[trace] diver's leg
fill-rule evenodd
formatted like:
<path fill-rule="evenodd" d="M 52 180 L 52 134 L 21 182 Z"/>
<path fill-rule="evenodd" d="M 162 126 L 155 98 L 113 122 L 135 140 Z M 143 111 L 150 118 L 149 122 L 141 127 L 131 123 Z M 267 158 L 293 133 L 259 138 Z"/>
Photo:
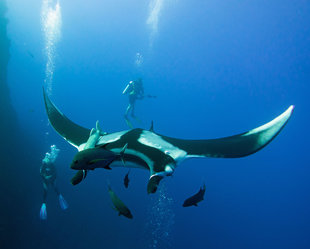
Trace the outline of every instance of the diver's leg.
<path fill-rule="evenodd" d="M 131 116 L 134 117 L 134 111 L 136 98 L 134 94 L 133 94 L 129 96 L 129 105 L 127 116 L 129 113 L 130 112 L 131 112 Z"/>
<path fill-rule="evenodd" d="M 48 189 L 47 184 L 44 180 L 43 185 L 43 203 L 46 203 L 47 193 Z"/>
<path fill-rule="evenodd" d="M 129 103 L 125 113 L 125 118 L 127 118 L 130 111 L 131 111 L 132 107 L 133 106 Z"/>
<path fill-rule="evenodd" d="M 127 125 L 128 125 L 132 130 L 133 126 L 128 117 L 128 115 L 132 108 L 132 104 L 129 104 L 126 110 L 124 117 Z"/>
<path fill-rule="evenodd" d="M 53 181 L 52 184 L 54 190 L 59 197 L 60 193 L 55 183 L 55 181 Z"/>
<path fill-rule="evenodd" d="M 131 115 L 134 119 L 135 117 L 135 113 L 134 115 L 135 111 L 135 102 L 133 102 L 132 105 L 131 111 Z"/>
<path fill-rule="evenodd" d="M 55 182 L 52 183 L 54 190 L 58 196 L 59 200 L 59 203 L 62 209 L 65 210 L 68 208 L 68 205 L 64 198 L 59 191 L 55 183 Z"/>
<path fill-rule="evenodd" d="M 142 122 L 135 114 L 135 101 L 132 105 L 132 109 L 131 116 L 134 120 L 141 124 L 142 124 Z"/>

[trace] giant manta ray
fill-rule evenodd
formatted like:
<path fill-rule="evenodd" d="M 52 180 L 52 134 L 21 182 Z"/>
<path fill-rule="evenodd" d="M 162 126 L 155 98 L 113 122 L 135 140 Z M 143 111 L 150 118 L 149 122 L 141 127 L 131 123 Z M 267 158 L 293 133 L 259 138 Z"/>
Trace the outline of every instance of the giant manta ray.
<path fill-rule="evenodd" d="M 147 192 L 152 193 L 156 192 L 158 184 L 162 178 L 173 173 L 176 167 L 186 159 L 198 157 L 229 158 L 234 158 L 245 157 L 258 151 L 264 147 L 276 137 L 286 124 L 290 118 L 293 112 L 294 106 L 290 106 L 286 111 L 271 121 L 259 127 L 237 135 L 217 139 L 195 140 L 187 140 L 174 138 L 161 135 L 153 131 L 153 124 L 150 130 L 139 129 L 139 128 L 107 134 L 108 133 L 96 133 L 98 136 L 90 149 L 89 142 L 93 134 L 93 130 L 82 127 L 69 120 L 51 101 L 43 90 L 46 109 L 49 121 L 54 128 L 65 140 L 78 149 L 78 153 L 93 149 L 102 154 L 107 155 L 113 153 L 123 156 L 116 156 L 108 167 L 121 166 L 123 161 L 127 167 L 139 167 L 150 171 L 150 178 L 147 187 Z M 78 183 L 86 177 L 87 170 L 83 169 L 78 171 L 72 181 L 74 185 Z M 97 155 L 88 152 L 88 156 Z"/>

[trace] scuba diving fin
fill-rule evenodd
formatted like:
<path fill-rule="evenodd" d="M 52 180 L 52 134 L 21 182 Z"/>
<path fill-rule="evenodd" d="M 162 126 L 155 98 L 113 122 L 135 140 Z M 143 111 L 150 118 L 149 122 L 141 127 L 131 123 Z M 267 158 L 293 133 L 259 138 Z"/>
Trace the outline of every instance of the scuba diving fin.
<path fill-rule="evenodd" d="M 68 204 L 67 203 L 61 194 L 59 196 L 59 203 L 62 209 L 65 210 L 68 208 Z"/>
<path fill-rule="evenodd" d="M 40 219 L 42 220 L 46 220 L 47 218 L 46 204 L 44 203 L 43 202 L 40 210 Z"/>

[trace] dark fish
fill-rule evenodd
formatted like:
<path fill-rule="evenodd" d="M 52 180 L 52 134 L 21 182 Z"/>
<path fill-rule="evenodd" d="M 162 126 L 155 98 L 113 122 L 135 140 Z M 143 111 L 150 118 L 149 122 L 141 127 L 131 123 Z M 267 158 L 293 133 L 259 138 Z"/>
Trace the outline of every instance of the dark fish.
<path fill-rule="evenodd" d="M 129 173 L 131 171 L 128 171 L 128 173 L 125 175 L 124 180 L 124 184 L 125 188 L 128 188 L 129 182 L 130 181 L 129 178 Z"/>
<path fill-rule="evenodd" d="M 116 153 L 112 151 L 110 151 L 100 147 L 91 148 L 83 150 L 79 152 L 75 155 L 71 164 L 71 169 L 80 170 L 93 170 L 96 168 L 103 168 L 111 170 L 110 165 L 114 160 L 121 159 L 123 162 L 123 156 L 125 151 L 127 147 L 127 143 L 125 145 L 120 152 L 121 153 Z"/>
<path fill-rule="evenodd" d="M 197 206 L 197 202 L 198 203 L 203 200 L 204 200 L 204 196 L 206 188 L 205 183 L 196 194 L 190 197 L 184 201 L 183 206 L 183 207 L 196 206 Z"/>
<path fill-rule="evenodd" d="M 77 172 L 71 180 L 71 184 L 74 185 L 76 185 L 86 178 L 87 174 L 87 170 L 78 170 Z"/>
<path fill-rule="evenodd" d="M 133 217 L 130 211 L 127 207 L 117 196 L 108 184 L 108 189 L 110 197 L 115 208 L 115 209 L 119 214 L 119 216 L 122 215 L 130 219 L 134 218 Z"/>

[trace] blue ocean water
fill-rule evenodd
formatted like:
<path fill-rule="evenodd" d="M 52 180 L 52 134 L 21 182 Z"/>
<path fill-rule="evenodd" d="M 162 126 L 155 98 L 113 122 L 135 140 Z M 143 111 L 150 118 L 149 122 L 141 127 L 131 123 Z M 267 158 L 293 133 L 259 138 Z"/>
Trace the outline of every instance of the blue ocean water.
<path fill-rule="evenodd" d="M 10 95 L 22 132 L 31 138 L 31 143 L 15 149 L 19 157 L 32 158 L 32 163 L 13 165 L 25 180 L 14 184 L 19 188 L 15 195 L 24 197 L 16 213 L 10 239 L 20 241 L 21 248 L 71 249 L 98 248 L 180 248 L 309 248 L 310 161 L 308 154 L 309 142 L 310 44 L 310 1 L 234 1 L 189 1 L 167 0 L 135 1 L 98 1 L 28 0 L 27 2 L 7 1 L 8 35 L 11 42 L 8 81 Z M 70 180 L 74 173 L 69 167 L 76 150 L 59 136 L 48 123 L 42 95 L 42 85 L 48 90 L 50 97 L 64 114 L 76 123 L 91 129 L 98 119 L 105 132 L 113 132 L 128 129 L 123 117 L 129 99 L 121 93 L 129 81 L 139 77 L 143 79 L 145 92 L 158 97 L 137 101 L 136 113 L 142 122 L 135 122 L 134 126 L 148 129 L 153 119 L 155 132 L 173 137 L 191 139 L 217 138 L 237 134 L 259 126 L 273 119 L 293 103 L 296 107 L 291 120 L 275 140 L 256 154 L 240 159 L 194 159 L 182 163 L 171 177 L 164 179 L 157 194 L 148 195 L 145 190 L 150 173 L 137 169 L 131 170 L 129 189 L 122 185 L 127 169 L 97 170 L 77 186 L 71 186 Z M 58 173 L 57 185 L 70 206 L 64 212 L 59 206 L 56 194 L 50 190 L 47 201 L 48 220 L 42 221 L 38 218 L 42 200 L 42 186 L 39 170 L 43 157 L 53 143 L 61 150 L 56 165 Z M 134 220 L 119 217 L 112 208 L 107 190 L 107 178 L 111 181 L 113 189 L 132 211 Z M 182 208 L 183 201 L 198 190 L 204 181 L 206 185 L 205 200 L 196 207 Z M 7 228 L 2 224 L 0 232 Z"/>

